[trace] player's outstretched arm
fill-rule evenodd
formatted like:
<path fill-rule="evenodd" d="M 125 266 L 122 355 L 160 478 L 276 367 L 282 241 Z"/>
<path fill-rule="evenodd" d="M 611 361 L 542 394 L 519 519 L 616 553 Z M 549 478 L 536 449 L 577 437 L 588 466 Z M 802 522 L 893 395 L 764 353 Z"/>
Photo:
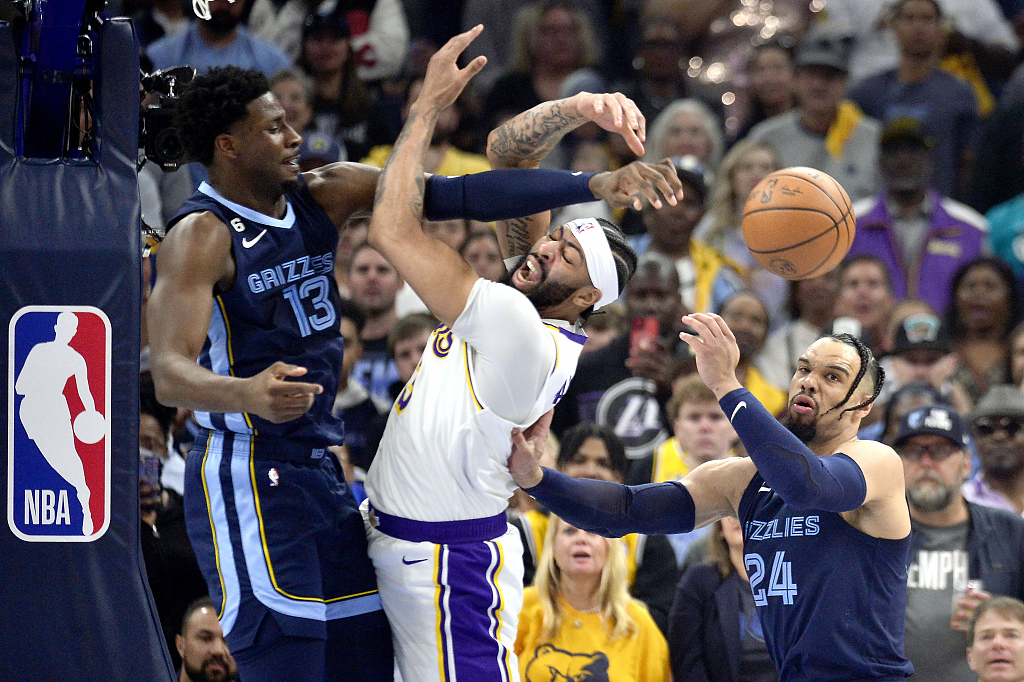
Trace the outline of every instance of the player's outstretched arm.
<path fill-rule="evenodd" d="M 488 158 L 493 169 L 535 168 L 557 145 L 566 134 L 589 121 L 594 121 L 604 129 L 621 134 L 638 157 L 642 155 L 645 136 L 645 120 L 636 105 L 622 94 L 595 94 L 583 92 L 571 97 L 543 103 L 503 123 L 489 134 L 487 150 Z M 550 212 L 545 212 L 531 216 L 514 218 L 499 222 L 497 232 L 504 258 L 523 255 L 546 231 L 550 223 Z"/>
<path fill-rule="evenodd" d="M 250 379 L 217 375 L 195 363 L 204 344 L 212 312 L 214 288 L 219 283 L 230 283 L 234 272 L 228 228 L 214 214 L 203 212 L 185 217 L 171 230 L 158 251 L 158 275 L 149 301 L 148 318 L 152 372 L 158 399 L 164 404 L 202 411 L 227 413 L 242 412 L 252 413 L 274 422 L 282 422 L 301 416 L 312 406 L 313 396 L 323 391 L 321 385 L 285 380 L 304 375 L 307 369 L 278 362 Z"/>
<path fill-rule="evenodd" d="M 425 234 L 422 229 L 425 183 L 422 159 L 429 146 L 433 130 L 440 112 L 454 101 L 468 82 L 486 64 L 486 58 L 480 56 L 461 70 L 457 64 L 458 57 L 483 28 L 478 26 L 451 39 L 431 58 L 420 94 L 411 107 L 404 127 L 379 177 L 373 213 L 368 233 L 368 241 L 386 257 L 441 322 L 451 326 L 464 309 L 471 290 L 478 278 L 461 256 L 442 242 Z"/>

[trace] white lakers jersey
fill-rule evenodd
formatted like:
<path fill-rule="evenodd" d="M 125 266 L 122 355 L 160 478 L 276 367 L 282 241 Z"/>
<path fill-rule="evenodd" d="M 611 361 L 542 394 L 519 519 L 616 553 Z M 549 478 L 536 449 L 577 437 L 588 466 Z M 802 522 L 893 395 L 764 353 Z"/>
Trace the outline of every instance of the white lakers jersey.
<path fill-rule="evenodd" d="M 578 326 L 559 320 L 542 320 L 531 303 L 514 288 L 480 279 L 474 286 L 465 309 L 450 329 L 442 325 L 431 335 L 417 369 L 393 405 L 384 435 L 366 481 L 368 497 L 374 508 L 391 515 L 422 521 L 451 521 L 489 517 L 503 512 L 515 487 L 506 463 L 512 450 L 511 429 L 527 427 L 555 405 L 567 389 L 586 338 Z"/>

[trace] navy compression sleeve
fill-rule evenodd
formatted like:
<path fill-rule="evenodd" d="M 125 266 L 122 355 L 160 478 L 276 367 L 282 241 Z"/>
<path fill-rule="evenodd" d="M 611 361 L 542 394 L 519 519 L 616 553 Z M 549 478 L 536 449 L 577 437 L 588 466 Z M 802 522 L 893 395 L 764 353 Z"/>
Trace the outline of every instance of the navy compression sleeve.
<path fill-rule="evenodd" d="M 631 533 L 656 534 L 670 534 L 692 531 L 695 524 L 695 506 L 692 498 L 683 484 L 677 481 L 630 486 L 603 481 L 573 478 L 545 467 L 542 482 L 525 491 L 550 511 L 576 527 L 607 537 L 619 537 Z"/>
<path fill-rule="evenodd" d="M 597 173 L 571 173 L 567 171 L 540 169 L 508 169 L 458 176 L 431 175 L 426 181 L 424 202 L 425 217 L 429 220 L 447 220 L 461 218 L 490 221 L 521 217 L 572 204 L 594 201 L 595 197 L 589 188 L 589 180 Z"/>
<path fill-rule="evenodd" d="M 798 508 L 840 512 L 856 509 L 864 503 L 866 496 L 866 483 L 861 467 L 843 452 L 820 458 L 784 426 L 775 419 L 747 389 L 735 389 L 718 401 L 764 480 L 786 503 Z"/>

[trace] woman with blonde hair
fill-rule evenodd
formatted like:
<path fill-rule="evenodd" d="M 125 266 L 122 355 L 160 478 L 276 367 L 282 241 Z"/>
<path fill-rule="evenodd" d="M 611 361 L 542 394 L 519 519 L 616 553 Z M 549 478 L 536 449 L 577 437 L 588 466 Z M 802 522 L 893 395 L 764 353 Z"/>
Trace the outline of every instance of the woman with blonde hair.
<path fill-rule="evenodd" d="M 748 287 L 754 290 L 767 305 L 772 320 L 786 320 L 786 304 L 788 297 L 787 281 L 762 268 L 750 254 L 743 239 L 741 224 L 744 205 L 752 189 L 769 174 L 781 167 L 779 153 L 770 145 L 760 141 L 744 139 L 736 143 L 724 157 L 712 188 L 708 210 L 701 224 L 697 227 L 696 236 L 741 274 Z"/>
<path fill-rule="evenodd" d="M 522 682 L 548 682 L 553 679 L 579 679 L 586 674 L 612 682 L 666 682 L 670 679 L 667 641 L 642 604 L 629 596 L 626 579 L 626 562 L 621 542 L 585 532 L 552 515 L 546 534 L 534 586 L 526 588 L 515 646 Z"/>

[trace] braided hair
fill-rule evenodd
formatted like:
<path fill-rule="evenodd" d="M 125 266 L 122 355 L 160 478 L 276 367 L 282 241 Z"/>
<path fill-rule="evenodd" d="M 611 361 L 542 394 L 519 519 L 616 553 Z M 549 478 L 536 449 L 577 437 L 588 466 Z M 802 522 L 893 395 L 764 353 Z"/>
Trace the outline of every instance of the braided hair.
<path fill-rule="evenodd" d="M 873 355 L 872 351 L 858 338 L 848 333 L 829 334 L 825 337 L 852 347 L 857 351 L 861 361 L 859 370 L 845 398 L 832 409 L 838 409 L 847 403 L 859 386 L 864 376 L 869 372 L 874 385 L 872 396 L 857 406 L 844 409 L 840 414 L 840 418 L 846 411 L 855 411 L 871 404 L 878 397 L 884 382 L 885 372 Z"/>

